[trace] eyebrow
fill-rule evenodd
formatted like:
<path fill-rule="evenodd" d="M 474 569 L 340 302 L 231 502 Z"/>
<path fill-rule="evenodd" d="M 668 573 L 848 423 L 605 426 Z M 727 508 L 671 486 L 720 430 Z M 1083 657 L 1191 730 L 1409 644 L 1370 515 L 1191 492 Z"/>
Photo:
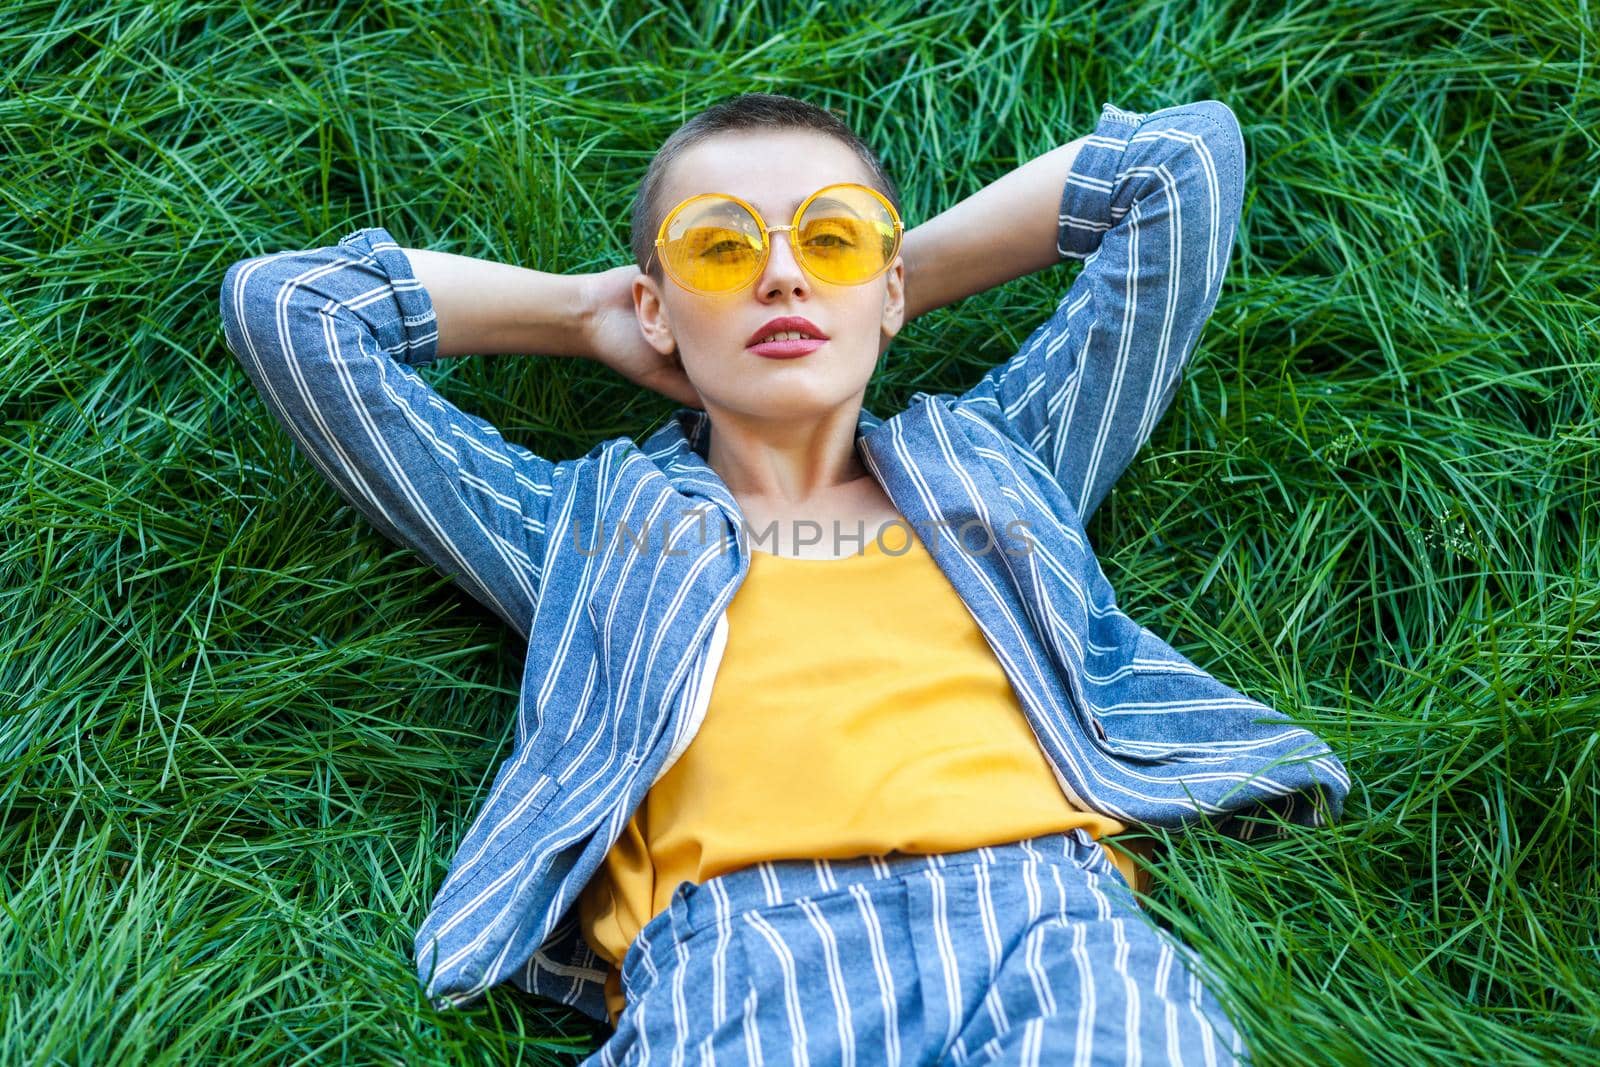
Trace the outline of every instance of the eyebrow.
<path fill-rule="evenodd" d="M 688 224 L 693 225 L 701 224 L 710 220 L 731 220 L 738 217 L 742 210 L 736 204 L 726 203 L 706 204 L 688 220 Z"/>
<path fill-rule="evenodd" d="M 814 202 L 819 205 L 832 206 L 842 210 L 851 216 L 859 218 L 859 213 L 855 212 L 849 204 L 831 197 L 824 197 Z"/>

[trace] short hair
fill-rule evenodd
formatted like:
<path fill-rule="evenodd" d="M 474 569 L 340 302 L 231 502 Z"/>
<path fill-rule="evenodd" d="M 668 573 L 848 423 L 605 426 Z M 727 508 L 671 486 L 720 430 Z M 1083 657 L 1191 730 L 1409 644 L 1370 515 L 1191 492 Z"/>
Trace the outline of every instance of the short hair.
<path fill-rule="evenodd" d="M 750 92 L 724 100 L 693 116 L 668 137 L 652 159 L 634 197 L 631 212 L 631 249 L 641 272 L 649 261 L 664 211 L 656 203 L 667 172 L 672 163 L 689 148 L 722 133 L 752 130 L 809 130 L 831 137 L 849 147 L 868 169 L 872 183 L 900 211 L 899 191 L 872 149 L 831 111 L 787 95 Z M 662 280 L 660 259 L 651 264 L 651 277 Z"/>

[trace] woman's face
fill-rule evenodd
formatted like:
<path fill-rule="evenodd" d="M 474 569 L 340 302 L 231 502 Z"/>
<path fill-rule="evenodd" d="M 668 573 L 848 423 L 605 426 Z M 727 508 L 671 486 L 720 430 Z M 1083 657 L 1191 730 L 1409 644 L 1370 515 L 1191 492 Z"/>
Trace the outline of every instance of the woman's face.
<path fill-rule="evenodd" d="M 665 274 L 661 283 L 645 275 L 634 284 L 635 310 L 647 340 L 664 355 L 677 349 L 686 373 L 704 401 L 707 413 L 783 420 L 824 415 L 860 401 L 880 353 L 904 323 L 903 262 L 898 256 L 886 273 L 858 286 L 835 285 L 815 278 L 798 265 L 787 231 L 773 235 L 766 265 L 754 282 L 730 293 L 708 295 L 687 291 Z M 710 192 L 733 194 L 755 207 L 767 226 L 788 225 L 799 205 L 819 188 L 841 182 L 872 184 L 869 168 L 843 143 L 811 130 L 722 133 L 687 150 L 669 167 L 658 204 L 663 214 L 689 196 Z M 795 358 L 769 358 L 752 350 L 751 341 L 773 319 L 792 316 L 804 318 L 827 339 L 818 349 Z"/>

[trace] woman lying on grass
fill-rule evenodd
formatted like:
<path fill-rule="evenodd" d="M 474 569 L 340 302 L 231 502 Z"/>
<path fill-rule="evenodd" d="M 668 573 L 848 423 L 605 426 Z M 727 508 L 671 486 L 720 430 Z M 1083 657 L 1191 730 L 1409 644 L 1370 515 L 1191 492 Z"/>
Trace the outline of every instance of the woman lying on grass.
<path fill-rule="evenodd" d="M 1337 816 L 1349 781 L 1327 746 L 1277 713 L 1221 684 L 1120 611 L 1083 526 L 1169 404 L 1222 284 L 1242 198 L 1243 144 L 1232 112 L 1212 100 L 1140 115 L 1106 105 L 1094 133 L 1037 157 L 931 221 L 903 233 L 895 188 L 872 152 L 828 112 L 787 97 L 751 94 L 693 117 L 658 152 L 635 199 L 632 266 L 570 277 L 399 246 L 385 229 L 360 230 L 332 247 L 248 259 L 229 269 L 221 294 L 228 343 L 271 409 L 326 477 L 386 535 L 421 552 L 529 641 L 515 743 L 416 937 L 419 976 L 435 997 L 462 1004 L 503 980 L 614 1023 L 594 1063 L 720 1055 L 722 1062 L 905 1063 L 1219 1061 L 1243 1055 L 1243 1045 L 1191 953 L 1144 917 L 1131 888 L 1140 869 L 1103 841 L 1138 826 L 1180 827 L 1205 818 L 1243 837 L 1278 820 L 1315 825 Z M 644 441 L 609 439 L 580 458 L 544 459 L 444 399 L 412 369 L 440 357 L 485 352 L 584 356 L 686 405 Z M 907 319 L 1066 258 L 1085 261 L 1069 291 L 1016 354 L 960 396 L 922 394 L 887 420 L 861 408 L 872 371 Z"/>

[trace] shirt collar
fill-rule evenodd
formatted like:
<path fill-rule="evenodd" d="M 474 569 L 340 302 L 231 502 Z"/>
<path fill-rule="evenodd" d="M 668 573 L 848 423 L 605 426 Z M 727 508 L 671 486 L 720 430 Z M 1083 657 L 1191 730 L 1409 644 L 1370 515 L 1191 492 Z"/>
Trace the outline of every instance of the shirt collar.
<path fill-rule="evenodd" d="M 706 459 L 712 426 L 708 413 L 700 409 L 678 407 L 662 427 L 651 433 L 644 442 L 642 449 L 666 475 L 675 490 L 687 496 L 702 498 L 718 507 L 736 529 L 742 521 L 742 513 L 731 492 Z M 885 425 L 885 420 L 863 407 L 859 412 L 855 438 L 858 447 L 865 455 L 868 450 L 866 440 Z"/>

